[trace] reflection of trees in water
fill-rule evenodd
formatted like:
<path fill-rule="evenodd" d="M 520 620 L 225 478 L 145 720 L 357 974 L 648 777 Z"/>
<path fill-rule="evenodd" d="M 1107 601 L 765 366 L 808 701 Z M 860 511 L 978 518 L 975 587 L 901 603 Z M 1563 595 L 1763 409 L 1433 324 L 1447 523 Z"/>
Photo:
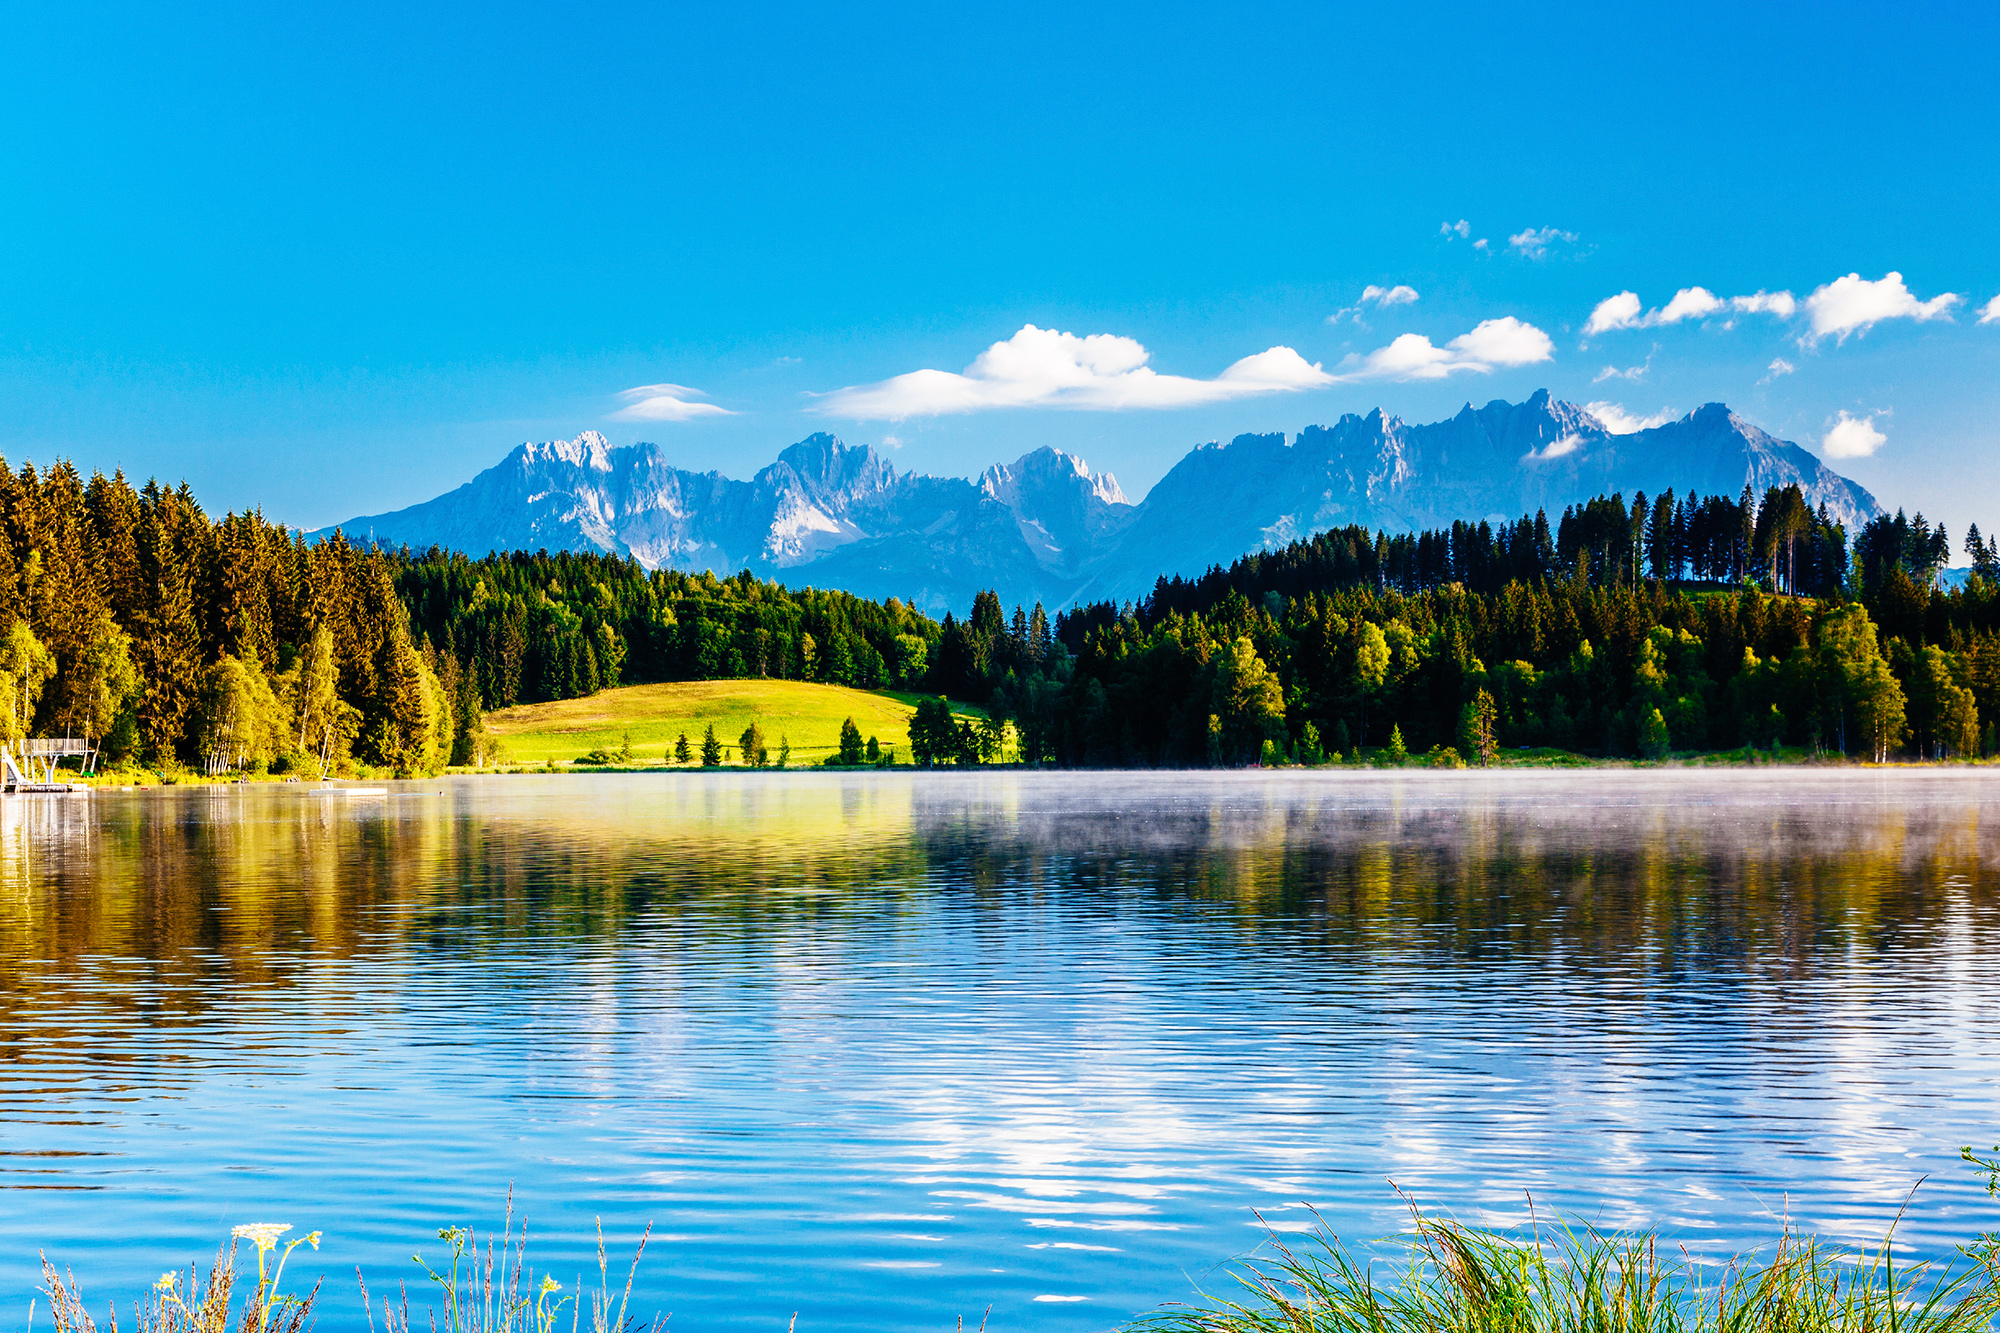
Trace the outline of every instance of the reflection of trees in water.
<path fill-rule="evenodd" d="M 707 781 L 596 800 L 580 778 L 399 793 L 389 800 L 223 787 L 72 804 L 76 817 L 48 820 L 14 802 L 0 803 L 0 1024 L 27 1008 L 47 1013 L 46 991 L 80 974 L 117 975 L 119 986 L 91 985 L 86 996 L 95 1005 L 142 1004 L 160 1017 L 208 1011 L 235 990 L 290 986 L 324 967 L 354 960 L 421 971 L 427 962 L 500 966 L 568 944 L 580 949 L 632 932 L 678 934 L 682 914 L 738 932 L 786 929 L 862 908 L 854 894 L 904 893 L 925 879 L 919 850 L 908 837 L 908 794 L 887 788 L 784 793 L 775 785 Z"/>
<path fill-rule="evenodd" d="M 1983 820 L 1977 786 L 1895 775 L 1861 782 L 1791 772 L 1776 781 L 1680 774 L 1665 780 L 1607 782 L 1603 773 L 1538 780 L 1534 775 L 1414 781 L 1361 777 L 1330 783 L 1215 782 L 1192 776 L 1180 786 L 1154 784 L 1149 806 L 1118 776 L 1077 783 L 1017 809 L 1005 827 L 975 829 L 977 806 L 946 793 L 918 806 L 918 826 L 938 868 L 981 888 L 1148 889 L 1154 901 L 1180 902 L 1253 938 L 1294 947 L 1406 951 L 1440 962 L 1518 956 L 1675 968 L 1754 968 L 1763 974 L 1805 976 L 1846 948 L 1874 951 L 1929 946 L 1993 933 L 1997 895 L 1987 868 L 2000 863 L 2000 821 Z"/>
<path fill-rule="evenodd" d="M 1842 949 L 1887 954 L 1991 935 L 1995 902 L 1985 868 L 2000 859 L 2000 833 L 1985 826 L 1975 786 L 1902 775 L 1876 780 L 1822 779 L 1793 770 L 1778 781 L 1639 780 L 1625 775 L 1220 780 L 1198 775 L 1030 775 L 498 780 L 352 800 L 265 789 L 217 788 L 90 800 L 0 801 L 0 1026 L 87 1003 L 170 1022 L 263 986 L 281 990 L 353 961 L 418 977 L 434 967 L 487 969 L 495 985 L 548 985 L 547 973 L 514 975 L 623 940 L 641 942 L 654 966 L 728 939 L 740 955 L 840 957 L 864 922 L 874 936 L 938 931 L 941 911 L 974 949 L 1010 932 L 1062 928 L 1017 909 L 1055 905 L 1068 917 L 1166 912 L 1215 938 L 1326 955 L 1386 953 L 1429 964 L 1505 959 L 1799 977 L 1818 975 Z"/>

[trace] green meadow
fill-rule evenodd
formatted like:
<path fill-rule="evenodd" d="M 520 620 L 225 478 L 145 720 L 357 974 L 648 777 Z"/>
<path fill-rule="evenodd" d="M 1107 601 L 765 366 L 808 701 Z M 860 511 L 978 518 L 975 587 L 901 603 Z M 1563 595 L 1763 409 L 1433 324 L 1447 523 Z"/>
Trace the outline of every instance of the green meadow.
<path fill-rule="evenodd" d="M 697 753 L 705 727 L 712 725 L 733 763 L 737 739 L 754 720 L 762 729 L 774 761 L 781 736 L 789 740 L 793 764 L 818 762 L 837 751 L 841 723 L 851 716 L 864 738 L 873 736 L 907 762 L 909 721 L 920 695 L 778 679 L 724 679 L 625 686 L 578 698 L 516 706 L 487 714 L 487 725 L 505 747 L 505 758 L 512 762 L 571 761 L 595 749 L 616 754 L 628 735 L 637 763 L 667 763 L 676 739 L 684 733 Z M 953 703 L 954 714 L 982 716 L 981 710 Z"/>

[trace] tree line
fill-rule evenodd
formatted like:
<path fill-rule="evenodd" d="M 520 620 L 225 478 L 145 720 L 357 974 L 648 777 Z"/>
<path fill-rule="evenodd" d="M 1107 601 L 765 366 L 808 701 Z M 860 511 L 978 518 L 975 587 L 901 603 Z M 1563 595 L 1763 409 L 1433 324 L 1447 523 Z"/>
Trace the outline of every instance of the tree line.
<path fill-rule="evenodd" d="M 1932 586 L 1950 551 L 1945 529 L 1899 514 L 1872 519 L 1855 538 L 1788 487 L 1761 498 L 1602 496 L 1566 510 L 1553 532 L 1544 515 L 1409 535 L 1339 529 L 1190 578 L 1163 578 L 1140 604 L 1085 606 L 1057 618 L 1061 657 L 1041 679 L 993 679 L 997 709 L 1016 719 L 1030 761 L 1088 765 L 1193 765 L 1426 753 L 1451 761 L 1510 747 L 1550 746 L 1603 757 L 1788 745 L 1881 759 L 1900 753 L 1936 758 L 1993 753 L 2000 710 L 2000 549 L 1972 529 L 1965 544 L 1975 569 L 1961 589 Z"/>
<path fill-rule="evenodd" d="M 7 702 L 0 740 L 52 734 L 88 738 L 108 761 L 140 759 L 170 770 L 183 765 L 217 771 L 282 763 L 340 765 L 352 754 L 403 771 L 433 770 L 451 759 L 454 735 L 477 730 L 476 705 L 449 663 L 412 635 L 390 561 L 339 539 L 312 545 L 253 511 L 210 519 L 185 485 L 133 487 L 121 474 L 84 479 L 69 463 L 14 469 L 0 459 L 0 690 Z"/>
<path fill-rule="evenodd" d="M 484 557 L 359 547 L 338 533 L 316 544 L 252 511 L 210 518 L 187 487 L 132 486 L 121 473 L 84 479 L 70 463 L 16 468 L 0 462 L 0 740 L 63 734 L 89 739 L 107 764 L 133 760 L 159 769 L 341 771 L 356 763 L 412 774 L 477 761 L 492 752 L 482 715 L 513 704 L 579 697 L 629 681 L 771 676 L 876 688 L 927 688 L 945 627 L 893 599 L 875 603 L 836 591 L 787 589 L 744 573 L 732 577 L 645 570 L 630 559 L 598 554 L 517 553 Z"/>
<path fill-rule="evenodd" d="M 1943 529 L 1900 514 L 1871 520 L 1854 538 L 1792 488 L 1738 496 L 1601 496 L 1563 512 L 1407 534 L 1341 528 L 1189 578 L 1162 578 L 1139 604 L 1083 606 L 1054 617 L 982 591 L 964 616 L 933 620 L 905 604 L 736 576 L 644 569 L 628 558 L 590 553 L 463 554 L 362 548 L 337 535 L 315 544 L 252 511 L 208 518 L 188 488 L 0 464 L 0 740 L 55 733 L 90 737 L 106 756 L 168 768 L 336 770 L 355 762 L 411 773 L 478 761 L 491 750 L 482 715 L 513 704 L 577 697 L 626 682 L 764 676 L 906 690 L 984 705 L 993 721 L 977 726 L 927 707 L 909 741 L 918 762 L 1194 765 L 1365 752 L 1542 744 L 1602 755 L 1784 743 L 1847 753 L 1961 755 L 1992 752 L 2000 713 L 2000 649 L 1994 641 L 2000 542 L 1967 532 L 1973 574 L 1960 589 L 1932 586 L 1951 549 Z"/>

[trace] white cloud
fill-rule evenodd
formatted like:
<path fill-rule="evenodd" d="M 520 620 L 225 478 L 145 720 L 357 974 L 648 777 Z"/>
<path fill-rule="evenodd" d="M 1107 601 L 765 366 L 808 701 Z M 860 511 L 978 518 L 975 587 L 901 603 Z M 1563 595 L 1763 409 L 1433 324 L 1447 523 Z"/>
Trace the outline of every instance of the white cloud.
<path fill-rule="evenodd" d="M 1822 439 L 1821 446 L 1825 456 L 1832 459 L 1868 457 L 1876 453 L 1886 441 L 1886 436 L 1873 426 L 1874 414 L 1864 417 L 1852 417 L 1844 410 L 1839 413 L 1839 418 Z"/>
<path fill-rule="evenodd" d="M 1591 336 L 1606 331 L 1637 326 L 1641 318 L 1642 304 L 1637 294 L 1628 290 L 1599 302 L 1592 312 L 1584 328 L 1584 335 Z"/>
<path fill-rule="evenodd" d="M 1373 304 L 1380 308 L 1387 308 L 1401 304 L 1416 303 L 1419 299 L 1419 293 L 1413 288 L 1406 285 L 1398 284 L 1387 288 L 1371 285 L 1365 287 L 1361 300 L 1362 304 Z"/>
<path fill-rule="evenodd" d="M 1749 313 L 1770 313 L 1781 319 L 1790 319 L 1797 309 L 1797 302 L 1789 291 L 1767 293 L 1761 289 L 1754 294 L 1729 298 L 1732 310 Z"/>
<path fill-rule="evenodd" d="M 1454 224 L 1448 221 L 1442 224 L 1440 234 L 1449 238 L 1455 234 L 1458 238 L 1465 238 L 1469 236 L 1469 221 L 1462 219 Z"/>
<path fill-rule="evenodd" d="M 2000 295 L 1996 295 L 1980 309 L 1980 315 L 1978 323 L 1985 324 L 2000 322 Z"/>
<path fill-rule="evenodd" d="M 1362 311 L 1370 305 L 1383 309 L 1403 304 L 1414 303 L 1420 299 L 1417 291 L 1410 286 L 1399 284 L 1387 288 L 1371 284 L 1366 286 L 1357 304 L 1339 309 L 1326 319 L 1327 325 L 1337 324 L 1351 316 L 1359 325 Z"/>
<path fill-rule="evenodd" d="M 952 414 L 1000 408 L 1041 407 L 1106 410 L 1189 407 L 1266 394 L 1318 388 L 1336 382 L 1315 363 L 1309 364 L 1290 347 L 1277 346 L 1235 362 L 1210 381 L 1158 373 L 1145 364 L 1151 355 L 1135 339 L 1109 334 L 1080 336 L 1028 324 L 1007 340 L 994 343 L 959 374 L 925 368 L 870 385 L 846 387 L 829 393 L 812 409 L 821 414 L 857 420 L 900 420 L 912 416 Z"/>
<path fill-rule="evenodd" d="M 1332 378 L 1340 383 L 1379 379 L 1408 380 L 1439 380 L 1457 372 L 1488 373 L 1496 368 L 1525 365 L 1550 360 L 1554 344 L 1540 329 L 1510 316 L 1481 322 L 1473 330 L 1437 348 L 1424 334 L 1405 334 L 1366 356 L 1350 355 L 1337 366 Z"/>
<path fill-rule="evenodd" d="M 1697 319 L 1704 318 L 1726 308 L 1726 303 L 1704 288 L 1697 286 L 1678 291 L 1665 307 L 1647 316 L 1645 321 L 1654 325 L 1672 325 L 1691 318 Z"/>
<path fill-rule="evenodd" d="M 1625 291 L 1599 302 L 1583 329 L 1586 336 L 1619 329 L 1656 327 L 1677 324 L 1689 319 L 1704 319 L 1723 312 L 1767 313 L 1788 319 L 1795 311 L 1797 303 L 1789 291 L 1771 293 L 1760 290 L 1752 295 L 1721 298 L 1701 286 L 1679 290 L 1664 307 L 1642 314 L 1642 303 L 1635 292 Z"/>
<path fill-rule="evenodd" d="M 1481 251 L 1485 251 L 1489 250 L 1490 242 L 1487 238 L 1481 238 L 1473 243 L 1473 249 Z"/>
<path fill-rule="evenodd" d="M 1796 369 L 1795 365 L 1784 358 L 1780 357 L 1774 359 L 1767 368 L 1767 375 L 1758 381 L 1759 385 L 1771 382 L 1779 377 L 1793 373 Z"/>
<path fill-rule="evenodd" d="M 1578 238 L 1577 234 L 1552 227 L 1544 227 L 1539 229 L 1530 228 L 1508 238 L 1509 245 L 1526 258 L 1533 259 L 1542 259 L 1551 245 L 1559 241 L 1574 243 Z"/>
<path fill-rule="evenodd" d="M 1585 410 L 1598 420 L 1612 434 L 1629 434 L 1657 427 L 1677 419 L 1679 415 L 1674 409 L 1665 408 L 1649 416 L 1639 416 L 1627 411 L 1622 405 L 1604 401 L 1585 404 Z"/>
<path fill-rule="evenodd" d="M 1949 317 L 1950 308 L 1964 298 L 1947 292 L 1926 301 L 1918 301 L 1905 285 L 1901 273 L 1892 271 L 1876 282 L 1863 279 L 1855 272 L 1815 289 L 1803 302 L 1811 320 L 1809 334 L 1800 340 L 1808 345 L 1830 335 L 1843 343 L 1848 336 L 1864 334 L 1871 326 L 1886 319 L 1909 318 L 1920 322 Z"/>
<path fill-rule="evenodd" d="M 1546 461 L 1570 455 L 1582 447 L 1584 440 L 1580 434 L 1572 433 L 1563 436 L 1538 450 L 1532 448 L 1522 457 L 1522 461 Z"/>
<path fill-rule="evenodd" d="M 682 422 L 705 416 L 732 415 L 730 411 L 712 403 L 688 402 L 688 398 L 706 396 L 699 390 L 672 384 L 656 384 L 627 389 L 615 395 L 627 405 L 611 414 L 614 420 L 660 422 Z"/>

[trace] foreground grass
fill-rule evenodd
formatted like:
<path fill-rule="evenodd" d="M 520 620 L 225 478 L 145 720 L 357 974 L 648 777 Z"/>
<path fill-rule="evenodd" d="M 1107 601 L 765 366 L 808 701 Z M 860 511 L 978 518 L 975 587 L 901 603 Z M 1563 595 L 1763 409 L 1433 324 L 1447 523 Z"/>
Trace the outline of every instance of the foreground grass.
<path fill-rule="evenodd" d="M 1769 1254 L 1742 1258 L 1720 1269 L 1702 1267 L 1684 1253 L 1663 1255 L 1656 1234 L 1606 1234 L 1588 1227 L 1538 1231 L 1528 1240 L 1420 1216 L 1400 1259 L 1378 1268 L 1322 1230 L 1296 1248 L 1273 1242 L 1268 1257 L 1244 1262 L 1234 1274 L 1238 1290 L 1198 1304 L 1167 1308 L 1132 1325 L 1134 1333 L 1617 1333 L 1987 1333 L 2000 1309 L 2000 1274 L 1990 1245 L 1971 1248 L 1956 1268 L 1894 1262 L 1888 1240 L 1873 1253 L 1857 1254 L 1787 1230 Z"/>
<path fill-rule="evenodd" d="M 488 725 L 505 747 L 508 760 L 515 762 L 569 761 L 592 750 L 617 751 L 628 733 L 640 762 L 664 763 L 678 736 L 684 733 L 697 750 L 705 727 L 713 725 L 720 740 L 733 751 L 739 735 L 754 721 L 765 731 L 766 743 L 775 753 L 781 734 L 789 738 L 794 763 L 816 762 L 837 751 L 841 723 L 850 716 L 865 738 L 872 735 L 907 759 L 908 725 L 920 695 L 786 680 L 728 679 L 626 686 L 575 699 L 520 705 L 487 714 Z M 980 710 L 954 703 L 955 713 L 979 716 Z"/>
<path fill-rule="evenodd" d="M 1126 1325 L 1127 1333 L 1988 1333 L 2000 1311 L 1999 1242 L 1989 1236 L 1966 1248 L 1955 1266 L 1895 1262 L 1890 1243 L 1860 1254 L 1786 1229 L 1771 1250 L 1718 1267 L 1704 1266 L 1649 1233 L 1608 1233 L 1586 1226 L 1538 1228 L 1527 1238 L 1418 1214 L 1399 1255 L 1378 1264 L 1320 1230 L 1295 1247 L 1272 1241 L 1265 1256 L 1238 1265 L 1235 1291 L 1194 1305 L 1169 1306 Z M 505 1225 L 483 1245 L 468 1228 L 447 1227 L 437 1233 L 445 1252 L 415 1261 L 442 1308 L 412 1312 L 400 1282 L 394 1301 L 373 1301 L 364 1280 L 361 1294 L 370 1331 L 408 1333 L 562 1333 L 640 1333 L 648 1328 L 629 1313 L 633 1280 L 652 1228 L 641 1237 L 621 1289 L 612 1274 L 599 1229 L 596 1291 L 571 1289 L 531 1268 L 510 1197 Z M 300 1244 L 318 1245 L 319 1233 L 283 1243 L 289 1225 L 239 1226 L 204 1278 L 198 1268 L 166 1275 L 134 1306 L 140 1333 L 241 1333 L 310 1333 L 318 1285 L 301 1296 L 280 1292 L 286 1261 Z M 55 1333 L 97 1333 L 73 1278 L 42 1259 Z M 257 1245 L 256 1284 L 235 1312 L 237 1238 Z"/>

